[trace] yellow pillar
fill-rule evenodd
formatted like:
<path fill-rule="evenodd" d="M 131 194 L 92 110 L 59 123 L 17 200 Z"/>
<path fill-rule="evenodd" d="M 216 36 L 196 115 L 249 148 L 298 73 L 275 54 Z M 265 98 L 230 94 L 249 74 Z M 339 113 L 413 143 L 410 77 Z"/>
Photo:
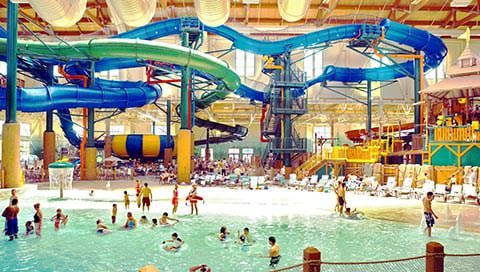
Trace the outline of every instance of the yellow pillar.
<path fill-rule="evenodd" d="M 55 132 L 51 131 L 45 131 L 43 135 L 43 169 L 45 174 L 44 179 L 48 179 L 48 165 L 56 161 L 55 151 L 56 149 L 56 145 Z"/>
<path fill-rule="evenodd" d="M 190 182 L 191 165 L 192 149 L 192 142 L 193 134 L 191 130 L 187 129 L 180 129 L 177 137 L 177 141 L 175 144 L 177 151 L 178 176 L 178 181 L 188 183 Z"/>
<path fill-rule="evenodd" d="M 97 178 L 97 164 L 96 159 L 97 151 L 95 147 L 86 147 L 85 150 L 85 163 L 85 180 L 96 180 Z"/>
<path fill-rule="evenodd" d="M 16 123 L 6 123 L 3 125 L 2 142 L 2 170 L 4 179 L 2 182 L 4 188 L 9 188 L 22 187 L 24 183 L 23 175 L 21 175 L 20 158 L 20 124 Z"/>

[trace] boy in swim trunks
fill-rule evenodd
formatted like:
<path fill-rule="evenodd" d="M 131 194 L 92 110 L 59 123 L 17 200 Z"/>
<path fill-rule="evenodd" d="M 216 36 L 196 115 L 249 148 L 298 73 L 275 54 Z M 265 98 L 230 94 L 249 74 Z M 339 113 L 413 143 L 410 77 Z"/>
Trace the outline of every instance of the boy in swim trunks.
<path fill-rule="evenodd" d="M 171 220 L 169 221 L 175 221 L 175 223 L 177 223 L 180 221 L 178 220 L 177 219 L 168 217 L 168 213 L 166 212 L 165 211 L 162 215 L 162 216 L 159 220 L 159 224 L 162 225 L 170 225 L 172 224 L 167 221 Z"/>
<path fill-rule="evenodd" d="M 436 219 L 438 219 L 438 217 L 434 212 L 431 205 L 434 196 L 433 192 L 428 192 L 426 196 L 422 199 L 424 209 L 424 213 L 426 224 L 425 232 L 428 237 L 431 237 L 431 231 Z"/>
<path fill-rule="evenodd" d="M 275 237 L 271 236 L 270 238 L 269 236 L 269 245 L 272 247 L 269 249 L 270 267 L 274 267 L 279 263 L 281 256 L 279 252 L 279 247 L 277 243 L 276 245 L 276 241 Z"/>
<path fill-rule="evenodd" d="M 128 193 L 127 191 L 124 191 L 124 201 L 125 209 L 128 210 L 129 208 L 130 202 L 129 198 Z"/>

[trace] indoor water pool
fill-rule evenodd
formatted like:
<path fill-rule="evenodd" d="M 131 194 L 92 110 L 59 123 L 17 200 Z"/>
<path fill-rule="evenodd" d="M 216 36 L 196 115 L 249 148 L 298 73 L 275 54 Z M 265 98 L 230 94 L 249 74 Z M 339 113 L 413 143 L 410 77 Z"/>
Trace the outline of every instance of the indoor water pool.
<path fill-rule="evenodd" d="M 423 236 L 418 226 L 372 219 L 360 220 L 350 220 L 336 217 L 328 212 L 324 212 L 317 215 L 291 215 L 265 216 L 266 212 L 253 213 L 249 216 L 218 212 L 212 206 L 233 208 L 236 204 L 224 205 L 217 203 L 201 206 L 201 211 L 214 210 L 199 216 L 179 215 L 180 223 L 170 227 L 158 227 L 153 229 L 148 225 L 140 225 L 137 229 L 128 231 L 121 229 L 120 225 L 125 222 L 125 212 L 123 205 L 119 202 L 117 225 L 110 224 L 111 203 L 81 200 L 56 200 L 52 198 L 41 201 L 45 220 L 42 238 L 29 237 L 10 242 L 5 238 L 0 241 L 0 271 L 135 271 L 148 264 L 153 264 L 162 271 L 188 271 L 189 267 L 200 264 L 208 264 L 215 272 L 244 271 L 269 271 L 268 259 L 258 257 L 268 253 L 268 236 L 275 236 L 281 249 L 282 258 L 278 268 L 301 263 L 303 249 L 308 246 L 315 246 L 321 250 L 323 261 L 361 261 L 391 259 L 408 257 L 425 254 L 425 244 L 430 240 Z M 452 237 L 447 230 L 436 228 L 434 232 L 434 240 L 442 243 L 447 253 L 480 253 L 480 235 L 463 233 Z M 53 223 L 48 220 L 54 213 L 56 207 L 62 207 L 69 216 L 69 224 L 56 233 L 53 229 Z M 186 243 L 177 253 L 167 252 L 162 248 L 162 241 L 169 239 L 172 232 L 177 232 Z M 237 235 L 237 231 L 249 227 L 256 242 L 246 249 L 241 248 L 233 242 Z M 19 219 L 19 228 L 23 233 L 25 221 L 33 217 L 32 200 L 24 199 L 21 203 L 21 213 Z M 114 233 L 106 235 L 96 235 L 95 230 L 95 220 L 102 217 Z M 226 225 L 230 234 L 230 241 L 224 242 L 217 241 L 217 233 L 222 225 Z M 161 215 L 161 211 L 153 211 L 146 214 L 150 219 Z M 138 220 L 141 212 L 135 207 L 131 209 Z M 152 205 L 169 207 L 166 201 Z M 0 206 L 5 207 L 8 201 L 2 200 Z M 184 206 L 182 212 L 189 210 Z"/>

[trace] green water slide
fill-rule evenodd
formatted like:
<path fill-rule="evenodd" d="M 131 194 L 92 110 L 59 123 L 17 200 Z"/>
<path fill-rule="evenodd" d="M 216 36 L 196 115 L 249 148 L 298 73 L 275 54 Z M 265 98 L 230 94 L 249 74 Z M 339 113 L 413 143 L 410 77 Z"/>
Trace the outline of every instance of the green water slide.
<path fill-rule="evenodd" d="M 70 42 L 67 44 L 63 42 L 45 42 L 18 40 L 18 55 L 24 55 L 35 56 L 40 58 L 57 59 L 74 59 L 83 60 L 92 59 L 96 60 L 104 58 L 128 58 L 158 61 L 190 67 L 209 74 L 223 81 L 225 88 L 229 91 L 234 91 L 240 86 L 241 82 L 239 76 L 222 61 L 214 57 L 198 51 L 174 45 L 153 41 L 126 39 L 94 39 L 90 40 Z M 3 38 L 0 41 L 0 53 L 6 53 L 7 40 Z M 222 90 L 221 98 L 227 94 Z"/>

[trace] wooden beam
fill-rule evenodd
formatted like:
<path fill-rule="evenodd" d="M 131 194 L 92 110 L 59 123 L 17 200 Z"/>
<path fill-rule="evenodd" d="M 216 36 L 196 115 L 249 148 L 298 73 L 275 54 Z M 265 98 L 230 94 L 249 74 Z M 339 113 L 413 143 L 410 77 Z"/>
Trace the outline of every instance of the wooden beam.
<path fill-rule="evenodd" d="M 456 13 L 456 10 L 455 9 L 451 9 L 447 15 L 442 21 L 443 21 L 441 25 L 439 26 L 442 28 L 446 28 L 449 24 L 449 23 L 453 16 L 454 18 L 454 13 Z"/>
<path fill-rule="evenodd" d="M 339 2 L 339 0 L 330 0 L 327 7 L 321 6 L 318 9 L 316 18 L 317 22 L 318 27 L 319 26 L 323 25 L 333 11 L 337 6 Z"/>
<path fill-rule="evenodd" d="M 387 17 L 388 18 L 392 20 L 397 20 L 395 19 L 396 15 L 396 12 L 400 4 L 401 0 L 395 0 L 395 1 L 390 9 L 390 11 Z"/>
<path fill-rule="evenodd" d="M 399 18 L 396 21 L 403 22 L 411 15 L 416 11 L 417 11 L 423 8 L 427 4 L 429 0 L 419 0 L 419 2 L 414 5 L 413 4 L 409 4 L 409 7 L 408 12 L 403 15 Z"/>
<path fill-rule="evenodd" d="M 97 16 L 94 15 L 90 10 L 86 10 L 84 14 L 85 14 L 87 18 L 88 18 L 100 28 L 98 29 L 102 29 L 104 26 L 104 25 Z"/>
<path fill-rule="evenodd" d="M 469 22 L 475 18 L 480 15 L 479 13 L 471 13 L 459 21 L 456 21 L 454 22 L 452 27 L 455 28 L 462 26 Z"/>

